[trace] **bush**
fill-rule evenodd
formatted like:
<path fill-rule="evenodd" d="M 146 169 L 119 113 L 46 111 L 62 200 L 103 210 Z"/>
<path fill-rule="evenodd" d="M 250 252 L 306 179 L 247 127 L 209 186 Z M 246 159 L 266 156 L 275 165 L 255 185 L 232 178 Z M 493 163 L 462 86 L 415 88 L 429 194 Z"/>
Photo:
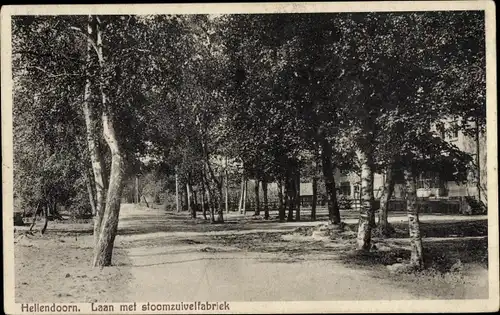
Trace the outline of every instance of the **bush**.
<path fill-rule="evenodd" d="M 473 197 L 468 196 L 464 197 L 466 203 L 470 209 L 470 213 L 466 213 L 469 214 L 486 214 L 487 212 L 487 208 L 485 204 L 481 201 L 477 199 L 474 197 Z"/>
<path fill-rule="evenodd" d="M 348 210 L 352 209 L 352 200 L 349 198 L 345 196 L 340 196 L 340 197 L 338 200 L 338 204 L 340 209 Z"/>
<path fill-rule="evenodd" d="M 23 214 L 19 212 L 15 212 L 14 215 L 13 222 L 14 220 L 14 226 L 23 226 L 25 225 L 23 219 Z"/>

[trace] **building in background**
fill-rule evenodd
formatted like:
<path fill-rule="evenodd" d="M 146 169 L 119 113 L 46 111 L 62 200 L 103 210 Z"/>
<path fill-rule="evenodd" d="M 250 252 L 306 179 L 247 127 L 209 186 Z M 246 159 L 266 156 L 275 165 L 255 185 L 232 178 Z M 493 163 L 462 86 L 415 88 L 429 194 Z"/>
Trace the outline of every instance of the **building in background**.
<path fill-rule="evenodd" d="M 437 136 L 454 145 L 462 151 L 470 154 L 473 160 L 470 169 L 467 182 L 464 184 L 459 184 L 454 181 L 447 180 L 438 174 L 429 172 L 420 175 L 417 181 L 417 196 L 423 198 L 434 198 L 451 199 L 463 197 L 473 197 L 487 205 L 487 189 L 486 136 L 484 133 L 480 133 L 476 127 L 475 123 L 470 123 L 468 127 L 468 132 L 463 131 L 457 127 L 457 121 L 449 120 L 444 120 L 432 126 L 431 131 L 435 132 Z M 355 200 L 360 198 L 360 175 L 352 172 L 345 173 L 337 170 L 336 179 L 339 195 L 351 198 Z M 375 199 L 379 199 L 382 193 L 385 177 L 385 173 L 376 173 L 374 176 L 374 191 Z M 403 182 L 396 182 L 393 198 L 403 198 Z"/>

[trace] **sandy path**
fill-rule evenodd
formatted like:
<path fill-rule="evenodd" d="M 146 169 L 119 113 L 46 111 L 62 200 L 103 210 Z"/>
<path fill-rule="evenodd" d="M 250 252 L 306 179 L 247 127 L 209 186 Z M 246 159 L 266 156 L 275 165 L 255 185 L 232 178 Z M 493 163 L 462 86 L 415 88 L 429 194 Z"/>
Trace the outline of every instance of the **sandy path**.
<path fill-rule="evenodd" d="M 153 302 L 166 301 L 220 300 L 239 301 L 300 300 L 350 300 L 383 299 L 414 299 L 419 297 L 391 284 L 390 280 L 371 278 L 367 271 L 349 269 L 339 262 L 331 260 L 305 260 L 291 263 L 282 255 L 274 253 L 259 253 L 242 251 L 235 248 L 210 246 L 210 251 L 203 251 L 207 245 L 199 244 L 181 244 L 168 241 L 176 239 L 202 235 L 202 232 L 152 232 L 152 233 L 125 235 L 119 237 L 130 242 L 127 250 L 132 266 L 131 271 L 133 279 L 130 285 L 130 301 L 149 301 Z M 165 214 L 159 209 L 140 209 L 124 206 L 121 216 L 120 230 L 134 225 L 160 221 Z M 149 238 L 153 239 L 167 235 L 147 246 L 134 246 L 134 240 Z M 222 231 L 209 233 L 248 233 L 252 231 Z M 146 220 L 136 222 L 141 217 Z M 308 224 L 317 225 L 319 221 Z M 294 224 L 286 228 L 294 228 Z"/>

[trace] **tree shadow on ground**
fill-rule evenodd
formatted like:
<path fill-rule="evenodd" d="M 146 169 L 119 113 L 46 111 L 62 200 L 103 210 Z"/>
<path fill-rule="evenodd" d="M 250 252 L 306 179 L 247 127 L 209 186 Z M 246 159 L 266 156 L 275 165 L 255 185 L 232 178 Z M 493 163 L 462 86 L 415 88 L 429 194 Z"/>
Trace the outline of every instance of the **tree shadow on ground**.
<path fill-rule="evenodd" d="M 488 268 L 488 242 L 486 236 L 481 238 L 465 239 L 427 240 L 423 238 L 424 256 L 424 269 L 431 269 L 443 273 L 449 272 L 452 268 L 458 262 L 466 264 L 478 264 L 485 268 Z M 374 268 L 404 262 L 408 262 L 410 258 L 410 251 L 407 246 L 408 242 L 404 245 L 387 239 L 385 240 L 373 240 L 379 248 L 383 246 L 385 250 L 376 250 L 364 251 L 350 250 L 343 253 L 339 256 L 340 260 L 351 267 Z"/>
<path fill-rule="evenodd" d="M 376 249 L 367 252 L 355 250 L 355 233 L 357 226 L 353 224 L 345 227 L 351 233 L 335 235 L 330 241 L 315 240 L 307 237 L 311 235 L 314 227 L 300 227 L 288 231 L 204 236 L 202 241 L 208 243 L 212 242 L 221 245 L 232 246 L 243 250 L 261 252 L 274 252 L 287 253 L 293 255 L 325 254 L 322 259 L 338 259 L 350 265 L 378 267 L 409 260 L 410 256 L 407 225 L 396 224 L 396 238 L 382 238 L 374 237 L 372 241 Z M 432 268 L 441 272 L 447 272 L 459 259 L 461 263 L 472 264 L 479 264 L 487 269 L 488 259 L 487 220 L 476 220 L 478 221 L 450 222 L 422 224 L 421 231 L 423 237 L 424 257 L 426 268 Z M 291 235 L 303 235 L 302 241 L 287 240 L 282 236 Z"/>
<path fill-rule="evenodd" d="M 281 230 L 285 231 L 294 229 L 294 226 L 277 220 L 241 220 L 233 219 L 225 220 L 224 223 L 211 223 L 210 220 L 205 220 L 202 218 L 191 219 L 186 215 L 182 216 L 176 215 L 169 215 L 160 219 L 156 218 L 151 218 L 147 216 L 135 216 L 133 219 L 127 218 L 123 221 L 124 225 L 118 229 L 118 235 L 132 235 L 162 232 L 197 232 L 201 233 L 208 232 L 233 231 L 246 231 L 255 229 L 264 230 Z"/>
<path fill-rule="evenodd" d="M 464 237 L 483 236 L 487 236 L 488 232 L 488 220 L 484 219 L 478 219 L 480 220 L 462 221 L 458 222 L 454 221 L 434 222 L 420 222 L 420 232 L 422 237 Z M 407 238 L 409 234 L 408 225 L 405 221 L 400 223 L 390 223 L 395 229 L 395 233 L 390 236 L 393 238 Z M 378 236 L 375 230 L 375 235 Z"/>

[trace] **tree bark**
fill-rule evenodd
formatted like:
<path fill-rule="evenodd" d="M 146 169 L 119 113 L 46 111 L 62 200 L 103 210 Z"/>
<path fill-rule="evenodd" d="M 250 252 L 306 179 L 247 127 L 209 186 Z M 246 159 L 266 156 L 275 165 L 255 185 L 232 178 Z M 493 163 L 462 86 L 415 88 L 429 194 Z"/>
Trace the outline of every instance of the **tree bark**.
<path fill-rule="evenodd" d="M 223 223 L 224 221 L 224 206 L 223 191 L 222 182 L 218 188 L 218 191 L 219 195 L 218 202 L 217 221 L 219 223 Z"/>
<path fill-rule="evenodd" d="M 44 234 L 47 228 L 48 224 L 49 204 L 48 204 L 43 208 L 44 220 L 44 224 L 40 232 L 41 232 L 42 236 Z"/>
<path fill-rule="evenodd" d="M 179 186 L 178 175 L 176 171 L 175 176 L 175 185 L 176 193 L 175 191 L 176 197 L 176 212 L 178 213 L 180 212 L 180 208 L 179 201 L 180 203 L 179 196 Z"/>
<path fill-rule="evenodd" d="M 93 174 L 93 178 L 96 194 L 95 198 L 96 202 L 95 206 L 94 225 L 94 243 L 96 246 L 98 240 L 105 209 L 105 203 L 106 185 L 104 177 L 104 163 L 103 154 L 101 150 L 97 128 L 99 119 L 98 119 L 94 108 L 91 103 L 92 87 L 90 76 L 91 56 L 92 42 L 95 37 L 97 32 L 96 25 L 96 21 L 94 17 L 89 15 L 87 23 L 87 46 L 86 61 L 87 65 L 86 72 L 86 80 L 84 94 L 84 99 L 82 108 L 86 127 L 86 139 L 92 166 Z"/>
<path fill-rule="evenodd" d="M 111 166 L 110 178 L 106 202 L 105 215 L 103 221 L 99 239 L 95 249 L 94 266 L 107 266 L 111 265 L 113 247 L 118 225 L 124 174 L 124 159 L 121 147 L 119 143 L 115 132 L 113 119 L 107 113 L 103 113 L 103 132 L 107 143 L 110 148 L 112 157 Z"/>
<path fill-rule="evenodd" d="M 214 203 L 217 202 L 214 200 L 215 198 L 212 192 L 209 181 L 206 175 L 205 166 L 203 166 L 204 171 L 203 172 L 203 179 L 206 183 L 204 185 L 207 191 L 207 203 L 210 214 L 210 221 L 211 223 L 215 223 L 215 207 Z"/>
<path fill-rule="evenodd" d="M 187 189 L 187 185 L 184 185 L 183 188 L 183 205 L 182 210 L 184 211 L 188 211 L 189 209 L 189 195 Z"/>
<path fill-rule="evenodd" d="M 149 204 L 147 200 L 145 195 L 142 195 L 142 199 L 143 199 L 145 203 L 147 208 L 149 208 Z"/>
<path fill-rule="evenodd" d="M 300 169 L 298 168 L 297 167 L 296 172 L 294 178 L 294 182 L 295 190 L 294 188 L 295 194 L 296 212 L 295 219 L 296 221 L 300 221 L 301 200 L 300 195 Z"/>
<path fill-rule="evenodd" d="M 204 220 L 207 220 L 206 211 L 205 193 L 205 186 L 202 179 L 201 184 L 201 192 L 200 190 L 201 196 L 201 204 L 203 216 Z"/>
<path fill-rule="evenodd" d="M 278 182 L 278 194 L 279 210 L 278 208 L 279 215 L 279 219 L 280 221 L 284 221 L 285 219 L 286 211 L 283 198 L 283 184 L 281 178 Z"/>
<path fill-rule="evenodd" d="M 388 236 L 391 234 L 392 229 L 388 222 L 388 206 L 389 202 L 392 197 L 394 190 L 395 183 L 394 174 L 394 165 L 391 164 L 387 171 L 384 185 L 382 195 L 380 199 L 379 220 L 379 230 L 381 235 Z"/>
<path fill-rule="evenodd" d="M 199 208 L 198 195 L 197 191 L 192 188 L 192 184 L 191 186 L 192 196 L 193 204 L 193 206 L 195 209 L 196 212 Z"/>
<path fill-rule="evenodd" d="M 373 163 L 371 163 L 371 155 L 359 149 L 357 153 L 361 168 L 361 189 L 360 187 L 361 200 L 360 215 L 358 227 L 357 242 L 357 248 L 363 250 L 369 250 L 371 245 L 371 231 L 372 227 L 371 220 L 374 214 L 373 209 Z"/>
<path fill-rule="evenodd" d="M 255 182 L 254 190 L 255 198 L 255 206 L 254 215 L 256 216 L 260 215 L 260 206 L 259 189 L 259 180 L 256 179 Z"/>
<path fill-rule="evenodd" d="M 91 207 L 93 217 L 94 216 L 96 216 L 97 212 L 96 202 L 92 185 L 91 181 L 88 175 L 86 175 L 86 182 L 87 190 L 89 198 L 89 203 Z"/>
<path fill-rule="evenodd" d="M 223 207 L 223 183 L 219 173 L 219 180 L 215 173 L 210 164 L 210 160 L 209 153 L 205 145 L 202 141 L 202 147 L 203 155 L 205 159 L 204 163 L 212 181 L 214 184 L 214 190 L 216 190 L 212 196 L 212 201 L 216 195 L 217 199 L 213 201 L 214 208 L 217 204 L 217 211 L 218 215 L 217 218 L 217 222 L 224 223 L 223 215 L 224 211 Z M 208 183 L 207 181 L 207 186 L 209 186 Z M 210 187 L 209 190 L 210 192 Z"/>
<path fill-rule="evenodd" d="M 215 223 L 215 212 L 214 205 L 213 203 L 215 202 L 210 189 L 211 188 L 207 188 L 207 192 L 208 192 L 207 196 L 207 200 L 210 214 L 210 221 L 211 223 Z M 206 186 L 208 187 L 208 185 Z"/>
<path fill-rule="evenodd" d="M 424 263 L 423 256 L 422 240 L 421 238 L 419 221 L 417 201 L 416 186 L 416 178 L 415 173 L 409 170 L 405 170 L 405 185 L 407 204 L 407 214 L 408 218 L 409 230 L 411 253 L 410 263 L 413 267 L 418 269 L 422 268 Z"/>
<path fill-rule="evenodd" d="M 371 188 L 369 188 L 370 190 L 370 206 L 372 210 L 371 210 L 369 218 L 369 221 L 372 228 L 376 228 L 375 211 L 375 205 L 374 190 L 373 192 L 374 186 L 374 173 L 375 175 L 374 167 L 372 167 L 371 170 L 370 174 L 370 178 Z"/>
<path fill-rule="evenodd" d="M 294 178 L 293 174 L 289 174 L 287 178 L 286 187 L 287 205 L 288 209 L 287 221 L 289 222 L 293 221 L 293 216 L 295 205 L 295 198 L 296 194 L 295 191 Z"/>
<path fill-rule="evenodd" d="M 226 213 L 229 213 L 229 180 L 228 169 L 227 171 L 228 163 L 227 158 L 226 156 L 225 163 L 225 168 L 224 172 L 225 176 L 224 180 L 225 196 L 225 209 Z"/>
<path fill-rule="evenodd" d="M 311 219 L 312 221 L 316 220 L 316 215 L 317 197 L 317 178 L 315 174 L 312 179 L 312 192 L 313 194 L 312 198 L 311 211 Z"/>
<path fill-rule="evenodd" d="M 139 182 L 139 177 L 137 174 L 135 177 L 135 202 L 136 204 L 140 204 L 140 199 Z"/>
<path fill-rule="evenodd" d="M 103 131 L 104 138 L 111 152 L 111 165 L 109 185 L 107 193 L 104 216 L 98 241 L 95 247 L 93 266 L 107 266 L 111 265 L 113 246 L 117 231 L 123 186 L 124 170 L 124 154 L 117 136 L 114 124 L 114 118 L 110 107 L 107 101 L 107 96 L 105 90 L 108 84 L 102 77 L 104 70 L 104 62 L 102 48 L 102 38 L 99 23 L 97 23 L 97 43 L 101 77 L 100 86 L 103 109 L 102 117 Z"/>
<path fill-rule="evenodd" d="M 191 218 L 196 218 L 196 209 L 193 200 L 193 192 L 192 187 L 188 179 L 188 183 L 186 185 L 186 189 L 188 197 L 188 209 L 191 216 Z"/>
<path fill-rule="evenodd" d="M 263 196 L 264 208 L 264 219 L 267 220 L 269 219 L 269 214 L 268 195 L 268 184 L 266 180 L 263 180 L 262 183 Z"/>
<path fill-rule="evenodd" d="M 313 166 L 312 187 L 312 191 L 313 197 L 312 195 L 311 212 L 311 220 L 314 221 L 316 220 L 316 212 L 318 196 L 317 197 L 318 176 L 319 172 L 318 167 L 320 163 L 320 158 L 319 153 L 316 149 L 313 161 Z"/>
<path fill-rule="evenodd" d="M 33 218 L 32 223 L 30 227 L 29 231 L 32 231 L 36 223 L 37 214 L 38 216 L 43 210 L 43 208 L 44 206 L 42 202 L 38 202 L 37 206 L 33 215 Z"/>
<path fill-rule="evenodd" d="M 243 195 L 242 208 L 243 206 L 243 213 L 245 216 L 246 212 L 246 208 L 247 194 L 248 182 L 245 177 L 243 193 Z"/>
<path fill-rule="evenodd" d="M 337 225 L 341 222 L 340 214 L 337 197 L 335 180 L 334 175 L 334 169 L 332 161 L 332 148 L 330 143 L 326 138 L 322 137 L 321 141 L 322 147 L 321 153 L 323 173 L 328 200 L 329 223 Z"/>
<path fill-rule="evenodd" d="M 245 178 L 243 174 L 240 187 L 240 195 L 238 207 L 238 210 L 240 214 L 243 214 L 243 198 L 245 182 Z"/>
<path fill-rule="evenodd" d="M 481 184 L 481 164 L 480 147 L 480 143 L 479 120 L 476 116 L 475 123 L 475 140 L 476 158 L 476 162 L 475 160 L 476 166 L 476 185 L 478 201 L 480 203 L 482 202 L 481 189 L 482 189 Z"/>

